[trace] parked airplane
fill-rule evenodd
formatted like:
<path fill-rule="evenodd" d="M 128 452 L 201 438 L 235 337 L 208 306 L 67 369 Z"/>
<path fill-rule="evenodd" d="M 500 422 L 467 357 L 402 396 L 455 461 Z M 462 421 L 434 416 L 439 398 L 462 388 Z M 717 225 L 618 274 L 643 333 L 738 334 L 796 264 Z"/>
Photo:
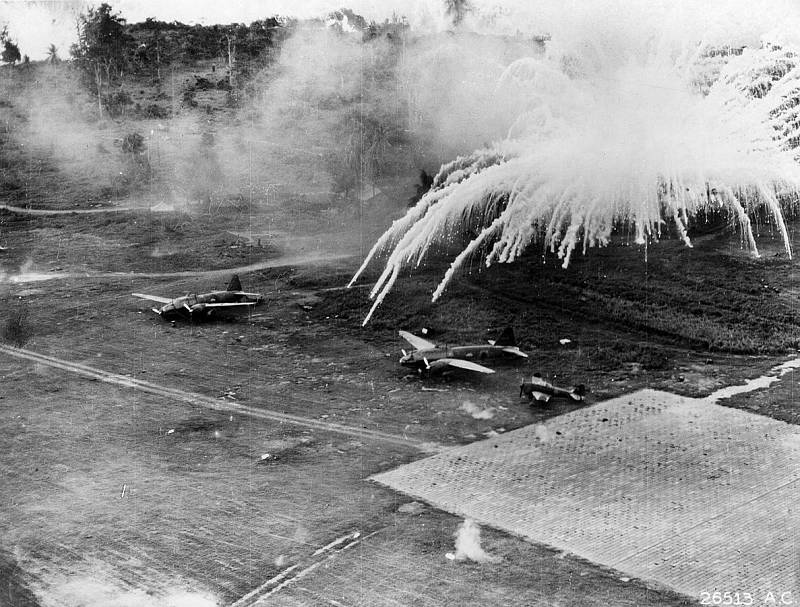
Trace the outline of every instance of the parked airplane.
<path fill-rule="evenodd" d="M 166 320 L 182 319 L 197 320 L 204 320 L 218 313 L 249 310 L 265 301 L 264 294 L 243 292 L 238 275 L 233 276 L 225 291 L 216 291 L 200 294 L 190 294 L 173 299 L 139 293 L 133 293 L 134 296 L 144 299 L 154 301 L 163 305 L 157 308 L 151 310 Z"/>
<path fill-rule="evenodd" d="M 575 401 L 582 401 L 586 391 L 585 386 L 581 384 L 571 389 L 566 389 L 558 387 L 545 380 L 538 374 L 534 374 L 529 382 L 523 381 L 520 386 L 520 398 L 524 395 L 532 401 L 548 402 L 552 397 L 562 397 L 569 398 Z"/>
<path fill-rule="evenodd" d="M 473 361 L 478 360 L 483 361 L 489 358 L 512 357 L 519 357 L 528 358 L 526 354 L 517 347 L 513 331 L 510 327 L 503 332 L 497 341 L 489 341 L 488 345 L 474 345 L 456 346 L 438 345 L 405 331 L 399 331 L 399 335 L 411 344 L 415 349 L 411 352 L 403 351 L 403 356 L 400 360 L 400 364 L 415 368 L 421 371 L 441 371 L 448 367 L 452 367 L 489 374 L 495 371 Z"/>

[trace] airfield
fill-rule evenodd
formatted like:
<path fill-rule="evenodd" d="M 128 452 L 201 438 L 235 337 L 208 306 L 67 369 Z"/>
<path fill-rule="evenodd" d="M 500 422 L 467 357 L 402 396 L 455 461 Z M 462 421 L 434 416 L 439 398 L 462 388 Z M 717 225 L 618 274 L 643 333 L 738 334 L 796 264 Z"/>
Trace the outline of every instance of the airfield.
<path fill-rule="evenodd" d="M 797 527 L 798 381 L 793 365 L 800 343 L 796 322 L 800 282 L 776 228 L 754 211 L 759 258 L 751 255 L 730 219 L 709 213 L 690 225 L 693 249 L 668 234 L 641 246 L 625 226 L 615 231 L 609 245 L 575 256 L 567 270 L 555 256 L 534 245 L 514 264 L 469 263 L 436 305 L 429 300 L 459 244 L 444 243 L 412 274 L 405 272 L 367 326 L 362 326 L 379 263 L 350 289 L 344 288 L 379 235 L 408 208 L 420 167 L 400 163 L 366 195 L 333 193 L 316 149 L 292 131 L 282 147 L 253 137 L 243 111 L 227 106 L 223 90 L 201 90 L 201 105 L 163 128 L 158 119 L 128 118 L 44 129 L 62 136 L 28 144 L 25 96 L 0 99 L 0 322 L 23 313 L 25 342 L 0 345 L 0 607 L 422 606 L 499 605 L 659 606 L 713 604 L 715 592 L 737 594 L 738 604 L 769 605 L 800 601 Z M 403 330 L 449 345 L 486 344 L 510 325 L 528 359 L 492 365 L 492 376 L 461 372 L 426 378 L 400 365 Z M 163 321 L 133 292 L 174 297 L 224 288 L 235 272 L 246 290 L 265 294 L 267 303 L 238 318 L 199 323 Z M 156 170 L 150 182 L 125 185 L 115 172 L 127 169 L 117 143 L 132 130 L 148 133 L 146 155 Z M 584 383 L 590 390 L 584 402 L 556 399 L 545 405 L 519 397 L 519 385 L 536 372 L 560 387 Z M 457 559 L 456 534 L 467 516 L 481 526 L 482 559 Z M 221 165 L 230 170 L 228 189 L 202 188 L 212 172 L 203 136 L 213 129 Z M 792 250 L 800 250 L 797 216 L 788 215 Z M 169 153 L 193 170 L 177 180 Z M 184 79 L 209 76 L 209 64 L 182 72 Z M 150 84 L 137 84 L 137 101 L 151 100 Z"/>
<path fill-rule="evenodd" d="M 335 231 L 307 240 L 266 230 L 269 214 L 248 216 L 262 243 L 212 229 L 201 217 L 192 225 L 225 246 L 198 248 L 190 270 L 180 257 L 148 257 L 124 273 L 120 257 L 132 255 L 113 234 L 122 215 L 131 231 L 130 213 L 151 232 L 163 219 L 147 209 L 103 213 L 38 215 L 4 212 L 6 260 L 24 251 L 35 261 L 1 286 L 6 305 L 27 304 L 34 330 L 24 348 L 0 348 L 4 414 L 0 448 L 4 483 L 0 521 L 4 601 L 10 605 L 564 605 L 696 605 L 740 566 L 752 572 L 733 593 L 795 592 L 796 588 L 796 518 L 785 495 L 797 489 L 793 370 L 766 388 L 707 405 L 699 397 L 767 372 L 787 356 L 716 355 L 635 334 L 626 338 L 670 353 L 670 363 L 648 371 L 630 363 L 600 365 L 585 352 L 607 342 L 617 329 L 571 313 L 555 327 L 518 320 L 515 328 L 531 358 L 480 377 L 466 373 L 423 379 L 397 364 L 403 343 L 396 330 L 433 326 L 444 339 L 476 344 L 501 333 L 509 312 L 496 310 L 480 281 L 504 279 L 494 273 L 468 277 L 448 302 L 429 307 L 425 282 L 410 282 L 371 325 L 360 327 L 368 302 L 366 288 L 342 289 L 359 260 Z M 222 288 L 235 270 L 245 289 L 266 293 L 267 303 L 243 318 L 198 324 L 165 322 L 130 293 L 178 294 Z M 585 382 L 592 390 L 585 404 L 556 399 L 544 406 L 518 398 L 519 382 L 536 370 L 560 384 Z M 644 409 L 688 408 L 703 417 L 703 430 L 688 437 L 664 437 L 665 417 L 650 426 Z M 498 562 L 453 561 L 455 533 L 466 516 L 482 523 L 481 548 Z M 635 423 L 625 423 L 624 409 L 603 416 L 615 420 L 613 433 L 595 418 L 619 401 L 639 408 Z M 706 242 L 740 263 L 751 264 L 722 232 Z M 51 248 L 54 221 L 80 245 Z M 626 246 L 606 252 L 637 263 L 637 252 Z M 727 577 L 710 575 L 709 554 Z M 665 242 L 663 256 L 682 251 L 676 243 Z M 696 535 L 680 536 L 698 515 Z M 787 271 L 780 261 L 768 262 L 775 273 Z M 755 453 L 759 466 L 738 466 Z M 588 503 L 590 515 L 576 515 L 575 508 Z M 461 314 L 471 323 L 447 324 Z M 769 542 L 759 528 L 773 528 Z"/>

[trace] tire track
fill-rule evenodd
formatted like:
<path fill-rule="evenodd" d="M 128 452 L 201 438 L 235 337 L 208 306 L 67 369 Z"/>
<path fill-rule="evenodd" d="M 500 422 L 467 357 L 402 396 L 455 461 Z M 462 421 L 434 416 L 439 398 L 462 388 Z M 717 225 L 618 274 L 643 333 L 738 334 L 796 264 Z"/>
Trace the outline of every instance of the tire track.
<path fill-rule="evenodd" d="M 317 550 L 304 561 L 292 565 L 227 607 L 260 607 L 267 604 L 271 596 L 285 587 L 298 581 L 318 568 L 339 555 L 384 530 L 382 528 L 365 535 L 359 531 L 343 536 L 331 542 L 327 545 Z"/>
<path fill-rule="evenodd" d="M 0 204 L 0 210 L 4 210 L 13 213 L 31 215 L 57 215 L 80 214 L 94 214 L 114 212 L 119 212 L 143 210 L 148 210 L 148 207 L 140 207 L 120 206 L 108 207 L 65 209 L 46 209 L 18 207 L 4 204 Z"/>
<path fill-rule="evenodd" d="M 19 359 L 26 360 L 79 375 L 87 378 L 189 403 L 202 406 L 211 410 L 242 415 L 254 418 L 300 426 L 312 429 L 355 437 L 372 442 L 386 443 L 407 448 L 414 448 L 427 452 L 437 451 L 440 445 L 378 431 L 339 424 L 270 410 L 241 403 L 214 398 L 199 394 L 158 385 L 151 382 L 109 372 L 82 364 L 67 361 L 28 350 L 0 345 L 0 353 Z M 319 403 L 310 400 L 286 397 L 280 397 L 285 401 L 299 406 Z"/>
<path fill-rule="evenodd" d="M 6 280 L 0 279 L 0 283 L 20 284 L 30 282 L 37 282 L 70 279 L 112 279 L 116 278 L 137 279 L 184 278 L 215 278 L 227 276 L 234 273 L 244 274 L 265 269 L 304 265 L 325 264 L 335 260 L 351 258 L 353 254 L 342 254 L 320 253 L 318 254 L 288 255 L 275 258 L 242 266 L 209 270 L 191 270 L 164 272 L 67 272 L 48 274 L 41 273 L 10 275 Z"/>

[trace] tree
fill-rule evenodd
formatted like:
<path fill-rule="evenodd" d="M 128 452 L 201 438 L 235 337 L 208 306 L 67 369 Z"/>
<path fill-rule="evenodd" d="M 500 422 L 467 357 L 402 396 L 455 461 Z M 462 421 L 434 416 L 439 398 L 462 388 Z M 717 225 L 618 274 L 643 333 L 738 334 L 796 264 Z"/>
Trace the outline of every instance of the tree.
<path fill-rule="evenodd" d="M 8 39 L 3 41 L 4 48 L 1 55 L 2 59 L 4 62 L 13 64 L 21 59 L 21 55 L 18 46 Z"/>
<path fill-rule="evenodd" d="M 102 93 L 104 84 L 109 89 L 114 79 L 118 77 L 126 66 L 133 51 L 133 40 L 125 30 L 125 19 L 118 14 L 112 14 L 112 7 L 104 2 L 99 8 L 90 7 L 86 14 L 80 14 L 77 19 L 78 42 L 71 47 L 70 52 L 86 76 L 90 78 L 98 98 L 98 107 L 101 114 L 103 110 Z"/>
<path fill-rule="evenodd" d="M 469 0 L 445 0 L 445 8 L 446 14 L 452 18 L 453 24 L 454 26 L 458 26 L 462 22 L 466 15 L 468 13 L 472 10 L 472 6 Z"/>
<path fill-rule="evenodd" d="M 13 64 L 21 60 L 21 54 L 19 48 L 9 37 L 7 26 L 4 26 L 0 32 L 0 42 L 3 46 L 3 50 L 0 54 L 0 58 L 4 62 Z"/>
<path fill-rule="evenodd" d="M 51 43 L 48 48 L 47 55 L 47 60 L 51 65 L 55 65 L 61 62 L 58 56 L 58 50 L 55 44 Z"/>
<path fill-rule="evenodd" d="M 234 76 L 234 72 L 236 61 L 236 43 L 235 32 L 224 35 L 227 45 L 228 75 L 229 81 L 229 85 L 232 89 L 235 83 Z"/>

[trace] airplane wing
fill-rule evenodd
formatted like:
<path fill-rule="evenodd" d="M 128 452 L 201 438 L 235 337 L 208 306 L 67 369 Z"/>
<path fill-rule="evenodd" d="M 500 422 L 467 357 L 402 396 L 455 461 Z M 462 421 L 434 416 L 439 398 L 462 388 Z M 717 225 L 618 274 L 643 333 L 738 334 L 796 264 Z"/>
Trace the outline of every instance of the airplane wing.
<path fill-rule="evenodd" d="M 420 337 L 414 335 L 408 332 L 400 330 L 398 334 L 402 337 L 412 345 L 415 349 L 420 350 L 434 349 L 437 346 L 433 343 L 428 341 Z"/>
<path fill-rule="evenodd" d="M 528 355 L 520 350 L 517 346 L 513 346 L 502 347 L 502 351 L 507 353 L 514 354 L 521 357 L 528 358 Z"/>
<path fill-rule="evenodd" d="M 237 291 L 233 293 L 240 296 L 244 296 L 256 298 L 264 298 L 264 294 L 260 293 L 254 293 L 241 291 Z"/>
<path fill-rule="evenodd" d="M 211 308 L 232 307 L 251 306 L 255 306 L 258 302 L 228 302 L 226 303 L 212 303 L 204 304 L 204 308 Z"/>
<path fill-rule="evenodd" d="M 144 294 L 138 293 L 133 293 L 132 295 L 140 298 L 164 304 L 170 303 L 173 301 L 172 299 L 158 296 Z"/>
<path fill-rule="evenodd" d="M 435 362 L 444 363 L 450 366 L 472 371 L 474 371 L 489 374 L 495 373 L 495 371 L 479 364 L 461 359 L 443 358 Z"/>

